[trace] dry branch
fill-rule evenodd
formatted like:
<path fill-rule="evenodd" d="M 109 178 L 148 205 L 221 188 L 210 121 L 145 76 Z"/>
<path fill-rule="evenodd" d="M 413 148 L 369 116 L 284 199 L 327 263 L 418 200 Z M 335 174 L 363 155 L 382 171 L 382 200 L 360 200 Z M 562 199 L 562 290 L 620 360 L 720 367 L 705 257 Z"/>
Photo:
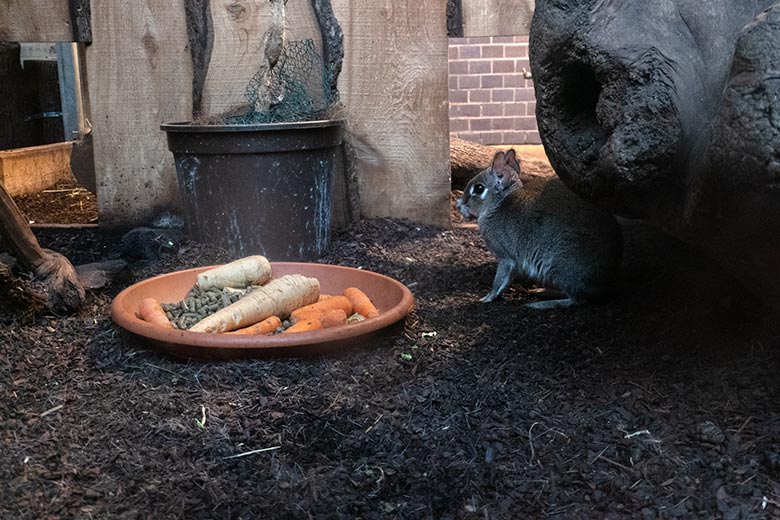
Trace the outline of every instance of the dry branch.
<path fill-rule="evenodd" d="M 79 307 L 85 296 L 85 291 L 72 264 L 63 256 L 55 252 L 41 248 L 26 219 L 2 184 L 0 184 L 0 234 L 7 244 L 11 252 L 24 268 L 32 272 L 34 276 L 33 283 L 23 284 L 24 290 L 33 301 L 39 301 L 46 308 L 52 310 L 74 310 Z"/>

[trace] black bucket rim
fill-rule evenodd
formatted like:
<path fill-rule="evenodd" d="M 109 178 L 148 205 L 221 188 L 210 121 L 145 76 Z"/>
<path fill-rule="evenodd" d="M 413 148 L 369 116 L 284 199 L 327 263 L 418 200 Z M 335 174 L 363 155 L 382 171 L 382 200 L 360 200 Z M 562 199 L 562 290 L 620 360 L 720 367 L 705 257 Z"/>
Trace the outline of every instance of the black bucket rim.
<path fill-rule="evenodd" d="M 195 124 L 188 122 L 162 123 L 160 126 L 161 130 L 168 132 L 193 133 L 220 133 L 245 132 L 280 131 L 298 129 L 310 129 L 335 127 L 344 125 L 344 119 L 330 119 L 326 120 L 305 121 L 297 122 L 266 123 L 250 124 Z"/>

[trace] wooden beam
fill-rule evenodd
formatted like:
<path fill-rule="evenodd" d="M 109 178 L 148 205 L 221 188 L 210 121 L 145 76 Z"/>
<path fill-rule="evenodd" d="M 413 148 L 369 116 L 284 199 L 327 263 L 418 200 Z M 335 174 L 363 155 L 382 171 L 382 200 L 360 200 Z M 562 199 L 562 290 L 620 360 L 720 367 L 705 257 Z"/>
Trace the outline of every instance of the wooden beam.
<path fill-rule="evenodd" d="M 463 36 L 467 37 L 490 36 L 505 36 L 528 35 L 535 4 L 535 0 L 462 0 Z"/>
<path fill-rule="evenodd" d="M 273 23 L 277 23 L 281 31 L 283 19 L 272 20 L 272 6 L 284 6 L 284 0 L 274 0 L 269 4 L 268 0 L 252 0 L 239 2 L 210 2 L 210 13 L 213 31 L 213 44 L 205 73 L 201 108 L 204 115 L 212 116 L 233 111 L 238 107 L 246 105 L 246 90 L 253 76 L 268 63 L 264 40 Z"/>
<path fill-rule="evenodd" d="M 324 55 L 321 36 L 319 19 L 313 3 L 317 0 L 287 0 L 284 15 L 284 38 L 285 42 L 308 39 L 313 39 L 317 51 L 322 56 Z"/>
<path fill-rule="evenodd" d="M 190 120 L 192 108 L 192 66 L 183 4 L 166 0 L 131 2 L 121 0 L 102 0 L 92 13 L 93 43 L 86 48 L 87 84 L 92 116 L 98 201 L 101 227 L 130 227 L 148 222 L 163 208 L 177 208 L 179 204 L 178 187 L 172 154 L 168 151 L 166 136 L 160 129 L 160 123 Z"/>
<path fill-rule="evenodd" d="M 126 227 L 145 224 L 162 208 L 179 210 L 178 186 L 172 155 L 168 150 L 166 136 L 159 128 L 161 122 L 187 121 L 202 115 L 205 119 L 234 111 L 237 106 L 246 106 L 246 90 L 255 73 L 268 68 L 278 57 L 283 32 L 287 40 L 313 38 L 321 50 L 319 27 L 310 0 L 250 0 L 224 3 L 205 0 L 128 2 L 120 0 L 104 0 L 93 11 L 93 43 L 87 47 L 88 90 L 92 114 L 97 190 L 101 227 Z M 285 21 L 285 10 L 290 16 L 291 22 Z"/>
<path fill-rule="evenodd" d="M 0 4 L 0 41 L 29 42 L 91 42 L 90 14 L 90 0 L 3 0 Z"/>
<path fill-rule="evenodd" d="M 208 2 L 214 39 L 209 59 L 193 60 L 188 48 L 194 31 L 188 32 L 184 3 L 155 0 L 136 2 L 104 0 L 92 11 L 93 44 L 87 47 L 88 90 L 91 104 L 101 227 L 127 227 L 147 223 L 161 208 L 179 208 L 175 169 L 164 133 L 158 129 L 161 122 L 191 120 L 194 108 L 205 114 L 219 114 L 245 101 L 244 92 L 249 80 L 264 64 L 273 62 L 273 36 L 281 11 L 287 41 L 312 37 L 322 52 L 317 17 L 311 0 L 256 0 L 230 3 Z M 345 34 L 345 57 L 339 89 L 347 110 L 351 130 L 379 154 L 378 160 L 360 164 L 358 174 L 365 217 L 390 216 L 448 227 L 450 194 L 447 87 L 447 41 L 444 3 L 437 0 L 335 0 L 332 5 Z M 193 64 L 207 67 L 200 102 L 193 104 Z M 201 14 L 206 3 L 188 0 Z"/>
<path fill-rule="evenodd" d="M 70 166 L 70 160 L 73 142 L 60 142 L 24 148 L 19 148 L 0 152 L 0 180 L 9 194 L 14 197 L 38 192 L 54 185 L 59 182 L 73 180 L 73 176 Z"/>
<path fill-rule="evenodd" d="M 448 227 L 450 202 L 447 44 L 445 2 L 434 0 L 335 0 L 334 9 L 344 31 L 345 43 L 345 57 L 339 85 L 351 132 L 378 153 L 375 164 L 365 162 L 358 165 L 362 214 L 367 217 L 394 217 Z"/>

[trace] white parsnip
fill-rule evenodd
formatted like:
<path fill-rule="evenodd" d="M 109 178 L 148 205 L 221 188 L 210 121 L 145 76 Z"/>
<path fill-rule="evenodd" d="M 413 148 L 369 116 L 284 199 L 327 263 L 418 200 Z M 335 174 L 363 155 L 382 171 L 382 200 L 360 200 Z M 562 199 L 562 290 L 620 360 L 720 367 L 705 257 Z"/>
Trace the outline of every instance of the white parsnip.
<path fill-rule="evenodd" d="M 317 301 L 319 297 L 319 283 L 317 279 L 298 274 L 291 274 L 272 280 L 265 285 L 254 290 L 236 302 L 206 317 L 189 329 L 190 331 L 216 333 L 231 331 L 253 324 L 275 315 L 283 319 L 288 317 L 293 310 Z"/>
<path fill-rule="evenodd" d="M 271 278 L 272 270 L 270 263 L 263 255 L 252 255 L 220 266 L 201 273 L 197 277 L 196 286 L 201 290 L 231 288 L 243 288 L 252 285 L 261 285 L 265 283 Z"/>

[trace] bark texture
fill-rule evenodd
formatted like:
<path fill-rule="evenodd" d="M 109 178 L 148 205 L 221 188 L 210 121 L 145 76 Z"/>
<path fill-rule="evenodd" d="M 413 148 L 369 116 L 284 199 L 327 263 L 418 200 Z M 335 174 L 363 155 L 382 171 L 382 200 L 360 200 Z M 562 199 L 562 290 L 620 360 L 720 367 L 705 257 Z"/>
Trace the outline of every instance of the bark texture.
<path fill-rule="evenodd" d="M 32 301 L 36 302 L 50 310 L 76 310 L 81 304 L 85 295 L 84 289 L 74 268 L 68 259 L 58 253 L 40 247 L 25 218 L 3 186 L 0 183 L 0 235 L 4 240 L 13 256 L 19 261 L 22 266 L 34 274 L 33 283 L 24 284 L 24 290 Z"/>
<path fill-rule="evenodd" d="M 769 0 L 730 1 L 715 0 L 704 6 L 696 0 L 650 0 L 646 2 L 606 2 L 594 0 L 544 0 L 537 2 L 530 38 L 530 57 L 536 92 L 539 130 L 549 158 L 557 174 L 578 194 L 621 215 L 642 218 L 709 253 L 773 306 L 780 304 L 780 281 L 775 267 L 780 261 L 780 120 L 775 109 L 780 90 L 777 78 L 780 62 L 780 4 Z"/>

